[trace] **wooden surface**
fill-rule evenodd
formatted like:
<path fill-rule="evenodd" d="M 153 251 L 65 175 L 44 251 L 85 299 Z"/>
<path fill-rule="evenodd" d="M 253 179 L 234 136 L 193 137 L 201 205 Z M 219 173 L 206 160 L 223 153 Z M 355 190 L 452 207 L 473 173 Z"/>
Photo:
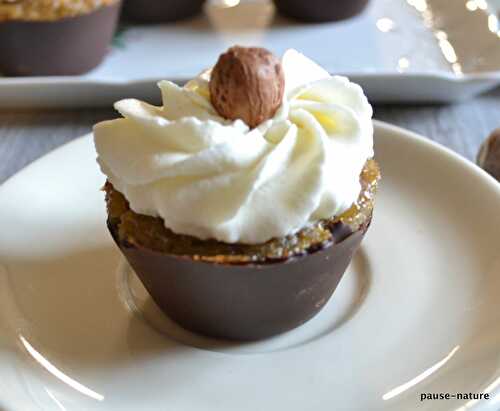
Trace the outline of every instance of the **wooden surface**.
<path fill-rule="evenodd" d="M 480 144 L 493 129 L 500 126 L 500 88 L 495 91 L 466 102 L 452 105 L 392 106 L 375 106 L 375 118 L 404 127 L 428 137 L 445 145 L 469 159 L 474 160 Z M 58 146 L 77 137 L 90 132 L 93 123 L 118 116 L 113 110 L 81 109 L 70 111 L 46 111 L 0 112 L 0 183 L 34 160 Z"/>

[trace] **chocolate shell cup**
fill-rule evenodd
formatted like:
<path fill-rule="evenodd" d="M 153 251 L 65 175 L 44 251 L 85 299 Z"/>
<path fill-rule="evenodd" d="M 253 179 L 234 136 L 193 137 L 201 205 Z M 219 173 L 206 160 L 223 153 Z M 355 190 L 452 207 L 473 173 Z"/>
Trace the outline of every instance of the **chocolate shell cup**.
<path fill-rule="evenodd" d="M 138 22 L 149 23 L 172 22 L 194 16 L 201 12 L 204 0 L 184 0 L 180 1 L 176 0 L 124 0 L 124 12 L 123 14 L 126 19 Z"/>
<path fill-rule="evenodd" d="M 107 52 L 115 30 L 121 6 L 121 1 L 108 6 L 102 7 L 88 14 L 51 21 L 12 21 L 0 22 L 0 73 L 9 76 L 41 76 L 64 75 L 78 75 L 89 71 L 98 65 L 103 59 Z"/>
<path fill-rule="evenodd" d="M 370 0 L 280 0 L 274 0 L 277 10 L 283 15 L 300 21 L 309 22 L 321 22 L 336 21 L 350 18 L 362 12 Z"/>
<path fill-rule="evenodd" d="M 108 219 L 108 227 L 116 243 L 153 299 L 164 313 L 186 329 L 212 337 L 237 340 L 257 340 L 285 332 L 301 325 L 316 315 L 328 301 L 336 288 L 368 228 L 370 221 L 353 233 L 344 223 L 338 222 L 333 231 L 334 241 L 304 255 L 284 260 L 273 260 L 268 263 L 217 263 L 197 261 L 190 257 L 171 255 L 136 246 L 120 240 L 117 227 Z"/>

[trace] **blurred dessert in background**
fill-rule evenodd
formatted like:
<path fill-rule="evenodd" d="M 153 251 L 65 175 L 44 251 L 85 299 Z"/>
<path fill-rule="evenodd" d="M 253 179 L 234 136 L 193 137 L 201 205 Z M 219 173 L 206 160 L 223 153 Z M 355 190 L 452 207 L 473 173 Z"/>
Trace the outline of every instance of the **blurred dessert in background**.
<path fill-rule="evenodd" d="M 309 22 L 324 22 L 341 20 L 349 18 L 361 13 L 368 4 L 369 0 L 283 0 L 274 0 L 277 10 L 284 15 L 300 21 Z"/>
<path fill-rule="evenodd" d="M 115 31 L 122 0 L 87 0 L 83 1 L 65 0 L 2 0 L 0 4 L 0 72 L 5 75 L 20 76 L 75 75 L 85 73 L 98 65 L 106 54 Z"/>
<path fill-rule="evenodd" d="M 500 128 L 493 131 L 489 136 L 482 144 L 479 151 L 477 158 L 477 164 L 492 176 L 500 182 Z"/>
<path fill-rule="evenodd" d="M 150 23 L 171 22 L 191 17 L 201 12 L 204 0 L 184 0 L 180 1 L 174 0 L 124 0 L 124 17 L 137 22 Z"/>

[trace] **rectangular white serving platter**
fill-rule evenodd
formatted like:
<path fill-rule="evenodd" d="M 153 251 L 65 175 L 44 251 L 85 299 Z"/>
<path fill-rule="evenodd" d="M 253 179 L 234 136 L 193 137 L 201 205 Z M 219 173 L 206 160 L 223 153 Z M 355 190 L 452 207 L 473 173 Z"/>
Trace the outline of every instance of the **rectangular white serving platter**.
<path fill-rule="evenodd" d="M 231 45 L 260 45 L 280 54 L 289 48 L 295 48 L 322 65 L 332 73 L 346 75 L 363 86 L 370 99 L 376 102 L 452 102 L 469 98 L 500 84 L 500 34 L 498 20 L 499 0 L 372 0 L 366 10 L 359 16 L 339 22 L 318 24 L 304 24 L 279 16 L 270 0 L 208 0 L 203 15 L 174 24 L 152 25 L 125 25 L 121 27 L 107 58 L 98 68 L 83 76 L 67 77 L 36 77 L 16 78 L 0 77 L 0 108 L 71 107 L 107 106 L 120 98 L 133 97 L 158 102 L 160 96 L 155 83 L 161 79 L 169 79 L 181 83 L 214 64 L 219 54 Z"/>

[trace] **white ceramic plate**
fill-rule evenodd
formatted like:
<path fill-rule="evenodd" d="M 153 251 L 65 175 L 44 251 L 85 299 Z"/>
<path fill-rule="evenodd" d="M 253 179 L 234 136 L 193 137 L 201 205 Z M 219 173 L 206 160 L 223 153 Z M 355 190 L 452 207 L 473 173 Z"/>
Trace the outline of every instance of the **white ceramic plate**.
<path fill-rule="evenodd" d="M 362 85 L 372 101 L 407 101 L 450 102 L 470 97 L 500 84 L 500 42 L 497 13 L 500 0 L 372 0 L 364 13 L 354 18 L 339 22 L 323 24 L 301 24 L 275 14 L 271 0 L 208 0 L 205 15 L 176 24 L 153 26 L 130 26 L 121 31 L 110 54 L 102 65 L 87 75 L 76 77 L 16 78 L 0 78 L 0 107 L 61 107 L 108 106 L 117 99 L 132 96 L 149 100 L 160 97 L 154 84 L 160 79 L 176 80 L 181 83 L 214 64 L 219 54 L 229 46 L 236 44 L 261 45 L 281 54 L 288 48 L 295 48 L 317 61 L 333 73 L 344 74 Z"/>
<path fill-rule="evenodd" d="M 321 313 L 301 328 L 269 340 L 250 344 L 226 343 L 187 333 L 159 313 L 121 257 L 105 227 L 104 199 L 98 189 L 104 180 L 95 163 L 95 153 L 90 135 L 72 142 L 31 165 L 0 187 L 0 407 L 1 411 L 34 410 L 259 410 L 461 410 L 499 410 L 500 404 L 500 260 L 498 241 L 500 222 L 500 185 L 476 166 L 444 148 L 407 131 L 376 122 L 376 153 L 384 174 L 372 227 L 334 296 Z M 420 401 L 421 393 L 481 393 L 490 393 L 490 400 L 474 401 L 460 400 Z"/>

